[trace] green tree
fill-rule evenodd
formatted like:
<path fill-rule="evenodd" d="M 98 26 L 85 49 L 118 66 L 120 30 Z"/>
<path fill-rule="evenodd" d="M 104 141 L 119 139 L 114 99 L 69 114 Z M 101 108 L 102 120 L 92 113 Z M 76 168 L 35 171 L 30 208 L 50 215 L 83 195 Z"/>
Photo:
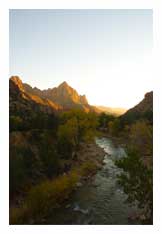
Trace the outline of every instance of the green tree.
<path fill-rule="evenodd" d="M 144 213 L 145 218 L 143 222 L 146 223 L 152 223 L 153 207 L 153 186 L 152 169 L 145 166 L 142 162 L 140 152 L 132 148 L 130 148 L 127 152 L 127 157 L 125 157 L 115 162 L 118 167 L 123 169 L 123 173 L 121 173 L 118 177 L 118 181 L 120 185 L 124 188 L 124 192 L 128 195 L 127 202 L 134 203 L 134 202 L 138 202 L 138 204 L 139 208 L 143 210 L 143 215 Z"/>
<path fill-rule="evenodd" d="M 95 113 L 85 113 L 85 114 L 84 118 L 78 119 L 78 141 L 80 142 L 85 141 L 89 141 L 93 140 L 95 135 L 96 135 L 96 129 L 98 125 L 98 121 L 97 117 Z"/>
<path fill-rule="evenodd" d="M 153 129 L 151 125 L 147 122 L 143 120 L 139 121 L 138 121 L 132 125 L 131 124 L 129 136 L 130 140 L 130 144 L 136 145 L 135 146 L 144 156 L 146 155 L 148 155 L 152 156 L 153 152 Z"/>
<path fill-rule="evenodd" d="M 9 124 L 10 122 L 10 131 L 18 131 L 23 129 L 23 122 L 22 118 L 18 117 L 20 116 L 15 116 L 14 115 L 10 116 L 9 122 L 10 120 Z"/>
<path fill-rule="evenodd" d="M 108 130 L 110 134 L 114 136 L 118 136 L 120 132 L 121 128 L 121 124 L 119 118 L 117 118 L 113 121 L 110 121 L 108 124 Z"/>
<path fill-rule="evenodd" d="M 58 155 L 56 151 L 56 147 L 54 145 L 50 145 L 46 142 L 43 144 L 42 144 L 40 152 L 40 157 L 42 164 L 42 170 L 45 175 L 49 178 L 53 178 L 51 177 L 58 175 L 60 172 L 60 160 Z"/>
<path fill-rule="evenodd" d="M 109 115 L 103 112 L 103 113 L 100 114 L 98 118 L 99 125 L 98 123 L 100 129 L 101 128 L 106 128 L 107 129 L 108 128 L 108 124 L 109 122 L 114 120 L 115 117 L 113 115 Z"/>
<path fill-rule="evenodd" d="M 40 168 L 42 173 L 49 178 L 51 178 L 54 176 L 58 175 L 60 172 L 60 160 L 59 156 L 57 152 L 57 146 L 55 133 L 53 131 L 46 129 L 42 130 L 37 130 L 32 132 L 32 137 L 29 139 L 31 140 L 33 145 L 37 145 L 38 153 L 38 157 L 41 163 L 41 164 Z"/>
<path fill-rule="evenodd" d="M 10 191 L 11 197 L 15 192 L 19 192 L 25 188 L 26 185 L 27 187 L 29 183 L 30 184 L 33 179 L 37 177 L 37 175 L 39 168 L 39 162 L 35 157 L 33 153 L 29 148 L 25 147 L 20 147 L 12 146 L 10 149 L 9 171 L 9 173 Z"/>
<path fill-rule="evenodd" d="M 58 152 L 65 158 L 70 158 L 72 155 L 73 150 L 75 149 L 78 144 L 78 128 L 77 121 L 75 117 L 72 117 L 74 118 L 68 120 L 65 124 L 59 126 L 58 131 Z"/>

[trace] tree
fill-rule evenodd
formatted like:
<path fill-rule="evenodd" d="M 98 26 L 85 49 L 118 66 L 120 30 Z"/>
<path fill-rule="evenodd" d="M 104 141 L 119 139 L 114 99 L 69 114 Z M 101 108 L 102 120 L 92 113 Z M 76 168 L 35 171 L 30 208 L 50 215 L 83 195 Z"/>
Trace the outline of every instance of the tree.
<path fill-rule="evenodd" d="M 77 121 L 75 117 L 74 117 L 70 119 L 64 124 L 59 126 L 58 131 L 58 152 L 65 158 L 70 158 L 72 155 L 73 150 L 75 149 L 78 144 L 78 128 Z"/>
<path fill-rule="evenodd" d="M 127 152 L 127 157 L 125 157 L 115 162 L 118 167 L 123 169 L 123 173 L 121 173 L 118 177 L 118 181 L 120 185 L 124 188 L 124 192 L 128 195 L 127 202 L 135 203 L 137 200 L 139 208 L 143 210 L 143 213 L 145 217 L 144 222 L 145 223 L 152 223 L 153 207 L 153 186 L 152 169 L 145 166 L 142 161 L 141 158 L 140 153 L 136 149 L 130 148 Z"/>
<path fill-rule="evenodd" d="M 39 169 L 39 162 L 35 157 L 35 156 L 31 150 L 29 148 L 25 147 L 20 147 L 12 146 L 10 149 L 9 171 L 10 193 L 11 195 L 24 189 L 32 180 L 33 178 L 37 177 L 37 173 Z"/>
<path fill-rule="evenodd" d="M 20 116 L 11 115 L 10 118 L 10 131 L 18 131 L 23 129 L 23 122 L 22 118 L 18 117 Z"/>
<path fill-rule="evenodd" d="M 109 133 L 113 135 L 114 136 L 118 136 L 119 133 L 121 129 L 121 124 L 119 118 L 117 118 L 113 121 L 110 121 L 108 124 L 108 129 Z"/>
<path fill-rule="evenodd" d="M 94 137 L 96 134 L 96 129 L 98 125 L 98 121 L 97 117 L 95 113 L 85 113 L 85 114 L 84 118 L 78 119 L 78 139 L 79 143 L 82 142 L 87 141 L 85 142 L 90 141 L 95 138 Z"/>
<path fill-rule="evenodd" d="M 114 120 L 115 117 L 112 115 L 105 114 L 104 112 L 100 114 L 99 117 L 98 121 L 99 123 L 99 128 L 106 128 L 107 129 L 108 128 L 108 124 L 109 122 Z"/>
<path fill-rule="evenodd" d="M 60 171 L 60 162 L 59 157 L 56 151 L 56 147 L 53 145 L 49 144 L 46 142 L 45 141 L 42 145 L 40 152 L 40 157 L 42 164 L 42 170 L 45 175 L 49 178 L 53 178 L 51 177 L 58 175 Z"/>
<path fill-rule="evenodd" d="M 145 156 L 145 155 L 149 155 L 152 156 L 153 152 L 153 129 L 151 125 L 147 122 L 143 120 L 139 121 L 138 121 L 131 126 L 130 129 L 129 138 L 130 136 L 130 144 L 131 144 L 135 145 L 138 150 Z"/>

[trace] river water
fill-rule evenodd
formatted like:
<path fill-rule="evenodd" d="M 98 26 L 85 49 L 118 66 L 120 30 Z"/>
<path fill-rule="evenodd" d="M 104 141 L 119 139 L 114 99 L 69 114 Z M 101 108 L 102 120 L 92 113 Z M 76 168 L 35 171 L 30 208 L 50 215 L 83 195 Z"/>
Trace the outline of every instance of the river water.
<path fill-rule="evenodd" d="M 121 169 L 117 168 L 114 163 L 115 160 L 126 156 L 126 154 L 123 148 L 114 144 L 110 139 L 106 138 L 96 138 L 96 143 L 99 147 L 103 148 L 105 152 L 104 163 L 103 167 L 96 174 L 93 179 L 77 189 L 73 194 L 69 201 L 61 208 L 55 210 L 55 214 L 52 215 L 48 221 L 51 224 L 95 224 L 99 225 L 122 224 L 131 224 L 129 217 L 133 215 L 137 212 L 137 208 L 135 206 L 131 206 L 125 202 L 127 196 L 117 182 L 117 175 L 121 173 Z"/>

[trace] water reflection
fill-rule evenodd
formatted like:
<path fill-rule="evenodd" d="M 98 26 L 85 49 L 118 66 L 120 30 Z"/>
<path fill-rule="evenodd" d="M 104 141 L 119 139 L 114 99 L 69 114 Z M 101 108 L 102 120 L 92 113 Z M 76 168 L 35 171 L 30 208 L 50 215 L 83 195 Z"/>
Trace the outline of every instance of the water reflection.
<path fill-rule="evenodd" d="M 122 171 L 114 165 L 114 161 L 119 158 L 126 156 L 126 154 L 123 148 L 119 146 L 114 145 L 110 139 L 104 138 L 96 138 L 96 142 L 100 147 L 104 149 L 105 153 L 104 161 L 104 165 L 101 170 L 99 170 L 95 176 L 93 181 L 89 181 L 83 186 L 77 189 L 66 206 L 68 208 L 63 208 L 58 210 L 57 214 L 54 218 L 56 223 L 59 224 L 129 224 L 129 220 L 128 217 L 132 215 L 132 213 L 136 211 L 136 207 L 131 207 L 125 203 L 126 195 L 123 191 L 119 186 L 117 182 L 117 175 Z M 51 220 L 51 224 L 54 221 Z"/>

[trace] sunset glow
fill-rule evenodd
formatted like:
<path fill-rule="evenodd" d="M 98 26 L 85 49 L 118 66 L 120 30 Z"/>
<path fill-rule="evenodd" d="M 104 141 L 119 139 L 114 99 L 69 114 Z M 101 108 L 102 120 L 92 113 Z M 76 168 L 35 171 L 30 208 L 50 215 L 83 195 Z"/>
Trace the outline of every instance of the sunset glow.
<path fill-rule="evenodd" d="M 90 104 L 95 105 L 130 108 L 139 102 L 143 97 L 146 92 L 153 90 L 152 63 L 151 59 L 152 41 L 152 10 L 46 10 L 10 10 L 10 75 L 17 75 L 21 77 L 24 82 L 42 89 L 55 87 L 65 80 L 81 94 L 85 94 Z"/>

